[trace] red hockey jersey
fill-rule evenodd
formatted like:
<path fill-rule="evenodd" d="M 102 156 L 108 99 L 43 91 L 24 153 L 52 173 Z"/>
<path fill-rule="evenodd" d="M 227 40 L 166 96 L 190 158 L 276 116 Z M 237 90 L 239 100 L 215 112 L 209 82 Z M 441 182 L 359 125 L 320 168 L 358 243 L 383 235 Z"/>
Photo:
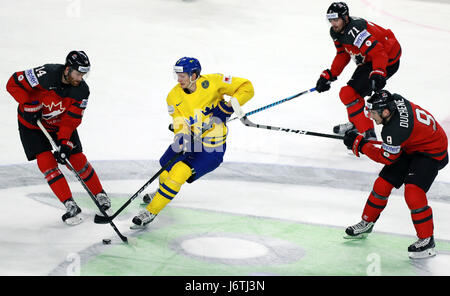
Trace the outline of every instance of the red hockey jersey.
<path fill-rule="evenodd" d="M 84 111 L 87 105 L 89 94 L 89 89 L 84 80 L 77 86 L 73 86 L 62 82 L 63 72 L 66 66 L 59 64 L 46 64 L 43 66 L 14 73 L 10 78 L 6 86 L 7 90 L 19 104 L 18 111 L 18 120 L 24 126 L 30 129 L 39 129 L 39 127 L 35 126 L 24 120 L 23 115 L 25 103 L 32 103 L 42 106 L 42 116 L 41 120 L 44 126 L 50 131 L 56 131 L 59 139 L 70 139 L 72 133 L 81 123 Z"/>
<path fill-rule="evenodd" d="M 375 24 L 360 18 L 350 17 L 350 20 L 341 33 L 337 33 L 330 27 L 330 34 L 336 47 L 337 52 L 330 69 L 333 76 L 336 77 L 340 75 L 345 67 L 352 58 L 358 66 L 368 62 L 372 62 L 372 66 L 373 70 L 379 70 L 386 76 L 386 67 L 397 62 L 401 55 L 401 48 L 399 43 L 393 33 L 390 29 L 385 29 Z"/>
<path fill-rule="evenodd" d="M 442 160 L 447 156 L 448 140 L 444 130 L 429 112 L 409 101 L 397 94 L 393 94 L 397 109 L 391 118 L 383 127 L 381 133 L 383 143 L 381 148 L 378 148 L 372 144 L 368 143 L 362 147 L 362 152 L 374 161 L 388 165 L 393 163 L 398 159 L 402 152 L 408 154 L 421 153 L 437 160 Z"/>

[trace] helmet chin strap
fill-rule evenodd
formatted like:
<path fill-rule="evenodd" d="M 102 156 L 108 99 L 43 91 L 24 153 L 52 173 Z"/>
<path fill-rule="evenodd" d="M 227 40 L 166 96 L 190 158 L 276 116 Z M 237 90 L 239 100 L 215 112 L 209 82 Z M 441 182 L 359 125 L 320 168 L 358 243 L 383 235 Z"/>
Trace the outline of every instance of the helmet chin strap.
<path fill-rule="evenodd" d="M 192 76 L 193 75 L 189 76 L 189 82 L 190 82 L 187 88 L 190 89 L 198 79 L 200 77 L 198 77 L 194 80 L 192 80 Z"/>

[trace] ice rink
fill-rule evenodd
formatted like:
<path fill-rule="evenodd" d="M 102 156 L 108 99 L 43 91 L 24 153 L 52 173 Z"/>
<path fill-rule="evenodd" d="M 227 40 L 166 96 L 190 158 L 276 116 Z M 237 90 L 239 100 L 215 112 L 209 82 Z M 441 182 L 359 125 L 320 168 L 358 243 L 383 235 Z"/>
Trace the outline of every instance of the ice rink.
<path fill-rule="evenodd" d="M 246 0 L 128 0 L 30 0 L 12 1 L 0 0 L 0 54 L 0 132 L 0 275 L 277 275 L 282 276 L 323 275 L 450 275 L 450 168 L 442 169 L 428 194 L 429 204 L 433 210 L 437 256 L 429 259 L 409 260 L 406 248 L 416 240 L 410 213 L 403 196 L 403 187 L 394 191 L 372 234 L 366 240 L 352 241 L 343 239 L 345 228 L 360 221 L 363 208 L 381 166 L 364 156 L 358 158 L 349 154 L 342 141 L 245 127 L 237 120 L 230 123 L 224 163 L 216 170 L 198 181 L 183 186 L 181 192 L 144 231 L 129 230 L 132 218 L 141 208 L 138 198 L 114 221 L 120 231 L 135 242 L 130 245 L 123 244 L 109 225 L 93 224 L 95 206 L 78 182 L 66 168 L 62 169 L 70 184 L 74 198 L 83 210 L 84 223 L 70 228 L 60 220 L 65 208 L 52 193 L 35 162 L 27 162 L 17 130 L 17 102 L 6 92 L 5 85 L 12 73 L 49 63 L 62 63 L 70 49 L 84 50 L 91 60 L 92 70 L 86 80 L 91 93 L 82 124 L 78 129 L 85 153 L 97 172 L 116 210 L 126 201 L 160 168 L 158 160 L 172 140 L 165 98 L 176 82 L 171 70 L 179 57 L 194 56 L 200 60 L 203 74 L 218 73 L 248 78 L 255 88 L 255 97 L 242 107 L 247 112 L 314 87 L 320 73 L 331 65 L 335 52 L 324 13 L 332 1 Z M 403 48 L 400 69 L 387 83 L 386 89 L 402 95 L 431 112 L 450 135 L 449 69 L 450 65 L 450 1 L 388 0 L 347 0 L 351 16 L 359 16 L 392 30 Z M 331 134 L 333 125 L 347 121 L 346 111 L 338 96 L 339 90 L 347 82 L 356 66 L 351 62 L 329 91 L 321 94 L 314 92 L 251 116 L 250 120 L 259 123 Z M 113 240 L 109 246 L 101 244 L 104 237 Z"/>

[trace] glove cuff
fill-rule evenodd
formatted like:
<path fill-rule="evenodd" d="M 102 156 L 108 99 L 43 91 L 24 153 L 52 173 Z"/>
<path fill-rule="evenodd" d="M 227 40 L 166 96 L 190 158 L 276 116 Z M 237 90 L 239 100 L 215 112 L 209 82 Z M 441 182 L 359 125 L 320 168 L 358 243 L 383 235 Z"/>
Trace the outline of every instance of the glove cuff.
<path fill-rule="evenodd" d="M 60 141 L 59 139 L 60 146 L 62 145 L 69 146 L 72 150 L 74 147 L 73 141 L 72 143 L 70 140 L 65 139 L 61 139 Z"/>
<path fill-rule="evenodd" d="M 34 113 L 40 111 L 42 108 L 42 104 L 35 104 L 25 103 L 23 106 L 23 111 L 25 112 Z"/>
<path fill-rule="evenodd" d="M 333 76 L 330 70 L 328 69 L 327 69 L 323 71 L 320 76 L 324 78 L 329 81 L 334 81 L 338 78 L 334 76 Z"/>
<path fill-rule="evenodd" d="M 234 111 L 232 107 L 233 106 L 228 106 L 226 102 L 223 100 L 218 103 L 218 105 L 219 109 L 223 112 L 228 115 L 231 115 Z"/>
<path fill-rule="evenodd" d="M 377 69 L 373 70 L 371 73 L 370 71 L 369 78 L 372 78 L 373 75 L 379 75 L 385 77 L 387 76 L 386 73 L 387 72 L 381 69 Z"/>

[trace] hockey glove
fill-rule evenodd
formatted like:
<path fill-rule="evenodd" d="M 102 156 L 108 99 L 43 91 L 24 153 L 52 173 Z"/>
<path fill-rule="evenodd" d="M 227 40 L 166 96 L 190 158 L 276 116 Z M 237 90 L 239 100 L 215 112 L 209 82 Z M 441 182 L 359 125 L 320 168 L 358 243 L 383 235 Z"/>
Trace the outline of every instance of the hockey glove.
<path fill-rule="evenodd" d="M 23 116 L 24 120 L 33 125 L 37 125 L 37 120 L 41 118 L 42 110 L 42 106 L 39 102 L 35 101 L 32 102 L 23 104 Z"/>
<path fill-rule="evenodd" d="M 375 70 L 370 73 L 369 77 L 373 91 L 378 92 L 382 90 L 385 86 L 386 84 L 386 80 L 385 76 L 386 76 L 385 72 L 381 70 Z"/>
<path fill-rule="evenodd" d="M 55 151 L 54 154 L 54 156 L 58 163 L 62 164 L 66 164 L 68 159 L 69 159 L 73 148 L 74 148 L 74 146 L 72 142 L 68 140 L 64 139 L 58 141 L 59 145 L 59 151 Z"/>
<path fill-rule="evenodd" d="M 325 69 L 321 74 L 316 84 L 316 89 L 318 93 L 324 92 L 329 90 L 331 86 L 330 87 L 331 82 L 335 81 L 337 78 L 333 76 L 330 70 L 329 69 Z"/>
<path fill-rule="evenodd" d="M 222 100 L 221 100 L 215 108 L 213 108 L 212 113 L 212 122 L 219 124 L 222 123 L 226 124 L 227 121 L 234 111 L 232 107 L 227 105 L 226 101 Z"/>
<path fill-rule="evenodd" d="M 349 150 L 353 150 L 351 151 L 358 157 L 360 156 L 359 153 L 362 153 L 362 147 L 368 142 L 364 137 L 361 133 L 360 135 L 356 130 L 351 130 L 347 132 L 346 132 L 343 139 L 344 143 Z"/>

